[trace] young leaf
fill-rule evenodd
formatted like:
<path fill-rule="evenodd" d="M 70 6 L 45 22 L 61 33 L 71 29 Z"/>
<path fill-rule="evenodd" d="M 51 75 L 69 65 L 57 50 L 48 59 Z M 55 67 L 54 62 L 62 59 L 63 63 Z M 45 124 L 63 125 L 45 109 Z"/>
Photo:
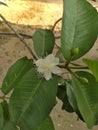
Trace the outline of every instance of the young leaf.
<path fill-rule="evenodd" d="M 33 35 L 32 39 L 33 39 L 34 44 L 34 48 L 36 52 L 39 57 L 42 57 L 48 54 L 52 53 L 52 51 L 54 47 L 55 42 L 55 38 L 53 32 L 51 30 L 45 29 L 38 29 Z"/>
<path fill-rule="evenodd" d="M 87 65 L 94 75 L 97 81 L 98 81 L 98 60 L 94 60 L 84 59 L 84 61 Z"/>
<path fill-rule="evenodd" d="M 12 121 L 16 123 L 16 124 L 20 126 L 20 130 L 22 128 L 24 128 L 24 130 L 31 130 L 35 128 L 42 123 L 49 114 L 51 110 L 55 104 L 57 89 L 57 78 L 53 76 L 53 78 L 47 81 L 38 74 L 34 68 L 33 68 L 27 72 L 23 77 L 17 86 L 14 90 L 11 96 L 9 103 L 9 107 L 11 118 Z"/>
<path fill-rule="evenodd" d="M 20 59 L 16 61 L 17 62 L 13 64 L 9 69 L 4 79 L 2 84 L 2 88 L 1 89 L 4 94 L 8 94 L 13 88 L 15 88 L 25 73 L 32 68 L 33 64 L 32 60 L 31 59 L 27 59 L 27 57 L 24 57 Z"/>
<path fill-rule="evenodd" d="M 0 130 L 2 129 L 4 121 L 3 110 L 1 103 L 0 105 Z"/>
<path fill-rule="evenodd" d="M 89 51 L 92 47 L 93 46 L 98 34 L 98 14 L 95 8 L 89 3 L 85 0 L 63 0 L 64 2 L 64 7 L 62 23 L 61 43 L 61 46 L 63 54 L 66 60 L 70 61 L 71 60 L 75 60 L 79 58 Z M 78 48 L 78 53 L 74 54 L 73 55 L 72 50 L 77 50 Z"/>
<path fill-rule="evenodd" d="M 98 84 L 95 79 L 93 75 L 92 76 L 89 72 L 85 72 L 81 71 L 83 72 L 77 72 L 77 74 L 81 77 L 85 77 L 88 81 L 88 83 L 84 82 L 81 80 L 79 79 L 81 78 L 76 78 L 73 74 L 72 79 L 72 83 L 73 89 L 76 99 L 79 110 L 82 116 L 88 127 L 88 128 L 92 128 L 93 126 L 97 124 L 98 120 Z"/>

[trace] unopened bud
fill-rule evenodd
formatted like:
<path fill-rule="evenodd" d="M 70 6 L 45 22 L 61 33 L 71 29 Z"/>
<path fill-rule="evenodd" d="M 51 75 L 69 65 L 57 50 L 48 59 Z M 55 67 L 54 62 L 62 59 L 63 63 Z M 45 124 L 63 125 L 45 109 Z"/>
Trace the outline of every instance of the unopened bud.
<path fill-rule="evenodd" d="M 86 83 L 88 83 L 88 79 L 84 77 L 81 77 L 79 78 L 81 82 Z"/>
<path fill-rule="evenodd" d="M 75 55 L 77 55 L 79 52 L 79 48 L 75 47 L 77 48 L 72 48 L 71 52 L 72 56 Z"/>

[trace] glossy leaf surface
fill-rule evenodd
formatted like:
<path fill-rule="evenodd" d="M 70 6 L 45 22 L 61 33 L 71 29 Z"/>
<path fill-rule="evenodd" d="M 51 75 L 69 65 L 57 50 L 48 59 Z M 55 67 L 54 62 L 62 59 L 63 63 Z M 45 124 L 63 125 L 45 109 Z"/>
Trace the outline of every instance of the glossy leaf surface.
<path fill-rule="evenodd" d="M 46 54 L 51 54 L 54 47 L 55 42 L 55 38 L 53 32 L 51 30 L 45 29 L 38 29 L 33 35 L 32 40 L 33 38 L 35 52 L 36 52 L 39 57 L 42 57 L 48 55 Z"/>
<path fill-rule="evenodd" d="M 72 84 L 73 88 L 77 103 L 79 110 L 82 116 L 88 127 L 88 128 L 92 128 L 93 126 L 97 124 L 98 120 L 98 82 L 96 82 L 96 81 L 93 75 L 92 76 L 89 72 L 85 72 L 81 71 L 83 72 L 77 72 L 78 76 L 79 76 L 82 78 L 79 78 L 76 78 L 73 74 L 72 79 Z M 88 83 L 84 81 L 83 80 L 83 79 L 82 77 L 84 77 L 88 80 Z"/>
<path fill-rule="evenodd" d="M 68 99 L 69 102 L 74 111 L 74 113 L 75 111 L 78 116 L 78 118 L 79 118 L 83 121 L 84 121 L 82 117 L 78 108 L 76 98 L 73 90 L 72 83 L 71 82 L 67 82 L 66 85 L 66 91 Z"/>
<path fill-rule="evenodd" d="M 67 61 L 74 60 L 78 59 L 79 58 L 89 51 L 92 47 L 93 46 L 98 34 L 98 14 L 95 8 L 89 3 L 85 0 L 63 0 L 64 2 L 64 4 L 63 9 L 64 7 L 62 22 L 62 28 L 61 41 L 62 51 L 64 56 Z M 72 50 L 77 50 L 78 48 L 78 53 L 74 54 L 72 54 Z"/>

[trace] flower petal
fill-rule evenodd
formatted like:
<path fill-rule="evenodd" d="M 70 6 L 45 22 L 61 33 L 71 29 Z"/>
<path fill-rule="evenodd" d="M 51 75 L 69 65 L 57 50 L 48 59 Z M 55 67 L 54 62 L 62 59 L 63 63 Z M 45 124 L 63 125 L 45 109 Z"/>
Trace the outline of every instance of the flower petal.
<path fill-rule="evenodd" d="M 44 73 L 44 76 L 46 80 L 47 80 L 51 79 L 52 75 L 51 72 L 47 72 L 49 73 Z"/>
<path fill-rule="evenodd" d="M 55 65 L 58 65 L 59 63 L 59 58 L 54 57 L 54 56 L 55 55 L 51 54 L 49 55 L 43 59 L 40 59 L 35 62 L 35 63 L 38 68 L 39 69 L 37 69 L 39 73 L 42 73 L 46 80 L 48 80 L 52 77 L 52 73 L 57 74 L 61 73 L 61 72 L 60 68 Z"/>
<path fill-rule="evenodd" d="M 52 54 L 48 55 L 45 59 L 50 60 L 56 58 L 52 55 L 54 54 Z"/>
<path fill-rule="evenodd" d="M 59 58 L 53 56 L 55 55 L 51 54 L 47 56 L 46 59 L 46 60 L 52 64 L 53 65 L 58 65 L 59 63 Z"/>
<path fill-rule="evenodd" d="M 58 67 L 56 66 L 52 68 L 52 73 L 56 74 L 60 74 L 61 73 L 61 69 Z"/>
<path fill-rule="evenodd" d="M 35 62 L 36 66 L 40 66 L 43 62 L 44 59 L 39 59 Z"/>
<path fill-rule="evenodd" d="M 59 58 L 55 58 L 54 61 L 55 65 L 58 65 L 59 63 Z"/>
<path fill-rule="evenodd" d="M 44 73 L 44 69 L 40 67 L 37 68 L 39 69 L 37 69 L 39 73 L 43 73 L 42 74 Z"/>

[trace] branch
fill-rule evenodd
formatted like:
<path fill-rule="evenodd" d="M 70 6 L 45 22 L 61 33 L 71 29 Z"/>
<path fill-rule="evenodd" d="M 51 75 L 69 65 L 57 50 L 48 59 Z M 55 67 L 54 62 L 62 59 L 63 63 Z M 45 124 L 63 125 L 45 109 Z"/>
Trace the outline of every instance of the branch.
<path fill-rule="evenodd" d="M 79 67 L 68 67 L 71 69 L 80 69 L 78 70 L 83 69 L 90 69 L 86 66 L 83 66 Z"/>
<path fill-rule="evenodd" d="M 66 68 L 75 69 L 80 69 L 78 70 L 83 69 L 90 69 L 86 66 L 79 66 L 81 67 L 74 66 L 76 67 L 69 66 L 68 68 L 68 63 L 67 62 L 65 63 L 61 63 L 58 65 L 61 69 L 62 68 L 68 69 Z"/>
<path fill-rule="evenodd" d="M 0 33 L 0 37 L 17 37 L 15 33 Z M 32 36 L 30 35 L 25 34 L 21 33 L 18 33 L 19 35 L 27 39 L 32 39 Z M 61 36 L 57 36 L 54 38 L 59 39 L 60 39 Z"/>
<path fill-rule="evenodd" d="M 26 47 L 29 51 L 33 57 L 34 59 L 38 59 L 37 58 L 34 53 L 33 53 L 31 49 L 27 44 L 23 37 L 18 33 L 16 31 L 5 18 L 0 14 L 0 16 L 2 19 L 8 26 L 15 34 L 20 40 L 21 42 L 22 40 L 22 42 Z"/>
<path fill-rule="evenodd" d="M 61 18 L 59 18 L 54 24 L 52 28 L 52 31 L 54 31 L 54 29 L 58 22 L 59 22 L 63 19 Z"/>
<path fill-rule="evenodd" d="M 0 37 L 17 37 L 15 33 L 0 33 Z M 19 33 L 19 35 L 27 39 L 31 39 L 33 37 L 30 35 Z"/>

